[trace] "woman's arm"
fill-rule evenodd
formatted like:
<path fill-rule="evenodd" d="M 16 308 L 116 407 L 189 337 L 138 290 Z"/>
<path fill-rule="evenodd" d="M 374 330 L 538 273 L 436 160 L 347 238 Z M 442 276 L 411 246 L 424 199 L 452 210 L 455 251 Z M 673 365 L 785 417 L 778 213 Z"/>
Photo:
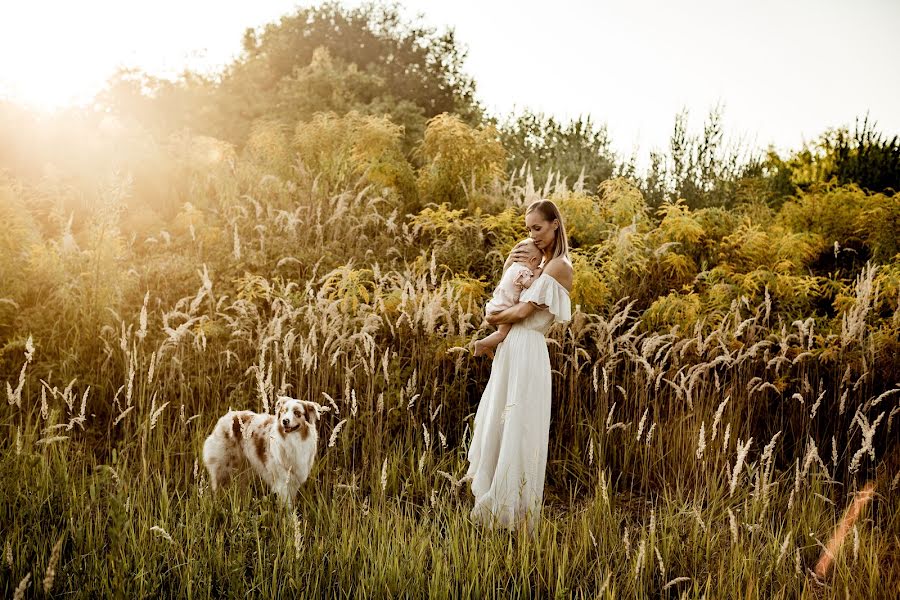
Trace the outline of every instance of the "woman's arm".
<path fill-rule="evenodd" d="M 501 312 L 488 315 L 485 320 L 491 325 L 512 324 L 520 321 L 524 319 L 534 312 L 537 308 L 532 302 L 520 302 Z"/>

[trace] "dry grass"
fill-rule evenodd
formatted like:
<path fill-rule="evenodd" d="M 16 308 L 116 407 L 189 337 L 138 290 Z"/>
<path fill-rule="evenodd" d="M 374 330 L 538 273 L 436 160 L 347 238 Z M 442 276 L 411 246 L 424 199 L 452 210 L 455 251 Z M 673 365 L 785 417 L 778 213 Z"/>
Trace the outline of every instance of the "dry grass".
<path fill-rule="evenodd" d="M 544 518 L 535 537 L 482 530 L 467 519 L 471 503 L 463 474 L 473 414 L 490 365 L 459 350 L 476 335 L 486 288 L 499 271 L 513 216 L 535 185 L 511 181 L 502 192 L 510 211 L 487 217 L 434 206 L 409 219 L 397 212 L 403 200 L 374 189 L 366 179 L 334 195 L 298 166 L 296 181 L 273 176 L 260 161 L 283 159 L 261 151 L 229 168 L 199 170 L 187 180 L 199 194 L 175 216 L 170 228 L 127 241 L 111 199 L 98 228 L 83 231 L 80 254 L 57 253 L 38 272 L 55 274 L 23 295 L 14 300 L 26 306 L 3 356 L 7 382 L 0 424 L 8 434 L 0 446 L 0 530 L 5 539 L 0 585 L 5 595 L 25 595 L 35 580 L 46 593 L 148 597 L 407 595 L 502 597 L 880 597 L 900 584 L 897 454 L 892 427 L 899 397 L 883 356 L 896 322 L 896 299 L 883 296 L 894 267 L 866 266 L 853 286 L 835 278 L 845 308 L 833 317 L 791 312 L 811 305 L 786 301 L 801 282 L 805 248 L 783 249 L 783 260 L 764 268 L 752 228 L 723 242 L 722 249 L 758 266 L 705 277 L 690 303 L 657 304 L 656 286 L 681 279 L 709 255 L 699 218 L 679 205 L 666 210 L 657 228 L 626 185 L 606 186 L 602 207 L 625 225 L 605 233 L 597 247 L 583 248 L 579 264 L 605 289 L 591 301 L 549 334 L 554 393 Z M 318 461 L 293 513 L 285 511 L 252 479 L 215 497 L 198 462 L 201 443 L 218 416 L 230 407 L 267 411 L 281 393 L 316 400 L 331 409 L 321 423 Z M 838 531 L 853 536 L 852 551 L 839 552 L 829 539 L 847 502 L 869 478 L 876 482 L 870 511 Z M 473 232 L 478 232 L 480 262 L 464 273 L 451 266 L 468 261 Z M 815 579 L 809 574 L 824 547 L 834 562 Z"/>

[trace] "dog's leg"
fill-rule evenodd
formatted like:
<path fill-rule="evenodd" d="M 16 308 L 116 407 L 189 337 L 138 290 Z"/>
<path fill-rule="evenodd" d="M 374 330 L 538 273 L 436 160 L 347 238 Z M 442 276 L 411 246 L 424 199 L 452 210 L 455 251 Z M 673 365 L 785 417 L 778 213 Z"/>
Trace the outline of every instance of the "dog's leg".
<path fill-rule="evenodd" d="M 231 479 L 231 470 L 228 464 L 222 464 L 217 461 L 211 461 L 206 465 L 210 476 L 210 485 L 213 492 L 214 492 L 228 485 Z"/>
<path fill-rule="evenodd" d="M 237 470 L 241 459 L 240 455 L 232 449 L 222 449 L 210 443 L 204 450 L 203 460 L 210 477 L 210 485 L 213 492 L 228 485 L 231 480 L 233 475 Z"/>
<path fill-rule="evenodd" d="M 289 478 L 283 478 L 276 482 L 274 489 L 276 494 L 284 505 L 291 509 L 293 508 L 293 496 L 292 489 Z"/>

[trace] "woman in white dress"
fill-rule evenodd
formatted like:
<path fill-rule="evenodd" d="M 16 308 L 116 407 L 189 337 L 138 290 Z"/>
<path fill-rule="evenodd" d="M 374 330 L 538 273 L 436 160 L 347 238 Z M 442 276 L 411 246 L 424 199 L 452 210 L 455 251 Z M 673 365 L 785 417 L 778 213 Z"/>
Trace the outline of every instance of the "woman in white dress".
<path fill-rule="evenodd" d="M 551 365 L 544 335 L 552 323 L 568 321 L 571 317 L 570 291 L 573 279 L 573 267 L 567 255 L 567 239 L 562 218 L 555 204 L 548 200 L 538 200 L 527 208 L 525 219 L 530 238 L 543 253 L 543 272 L 519 298 L 519 303 L 502 312 L 490 315 L 487 320 L 494 325 L 508 323 L 512 326 L 504 342 L 499 345 L 492 364 L 491 373 L 476 413 L 472 440 L 468 454 L 469 465 L 467 476 L 471 481 L 475 502 L 472 512 L 473 519 L 492 526 L 497 525 L 511 529 L 524 525 L 533 533 L 540 514 L 546 468 L 551 406 Z M 508 259 L 504 268 L 523 258 L 524 251 L 517 245 Z"/>

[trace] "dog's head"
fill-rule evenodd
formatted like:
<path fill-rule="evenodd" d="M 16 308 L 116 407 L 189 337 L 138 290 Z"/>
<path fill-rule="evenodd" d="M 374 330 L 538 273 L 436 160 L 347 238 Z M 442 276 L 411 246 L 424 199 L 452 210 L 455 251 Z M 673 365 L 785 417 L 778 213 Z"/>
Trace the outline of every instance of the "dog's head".
<path fill-rule="evenodd" d="M 302 438 L 306 439 L 311 427 L 315 427 L 319 417 L 320 406 L 314 402 L 295 399 L 287 396 L 279 396 L 275 408 L 275 415 L 277 420 L 279 432 L 284 436 L 298 431 Z"/>

